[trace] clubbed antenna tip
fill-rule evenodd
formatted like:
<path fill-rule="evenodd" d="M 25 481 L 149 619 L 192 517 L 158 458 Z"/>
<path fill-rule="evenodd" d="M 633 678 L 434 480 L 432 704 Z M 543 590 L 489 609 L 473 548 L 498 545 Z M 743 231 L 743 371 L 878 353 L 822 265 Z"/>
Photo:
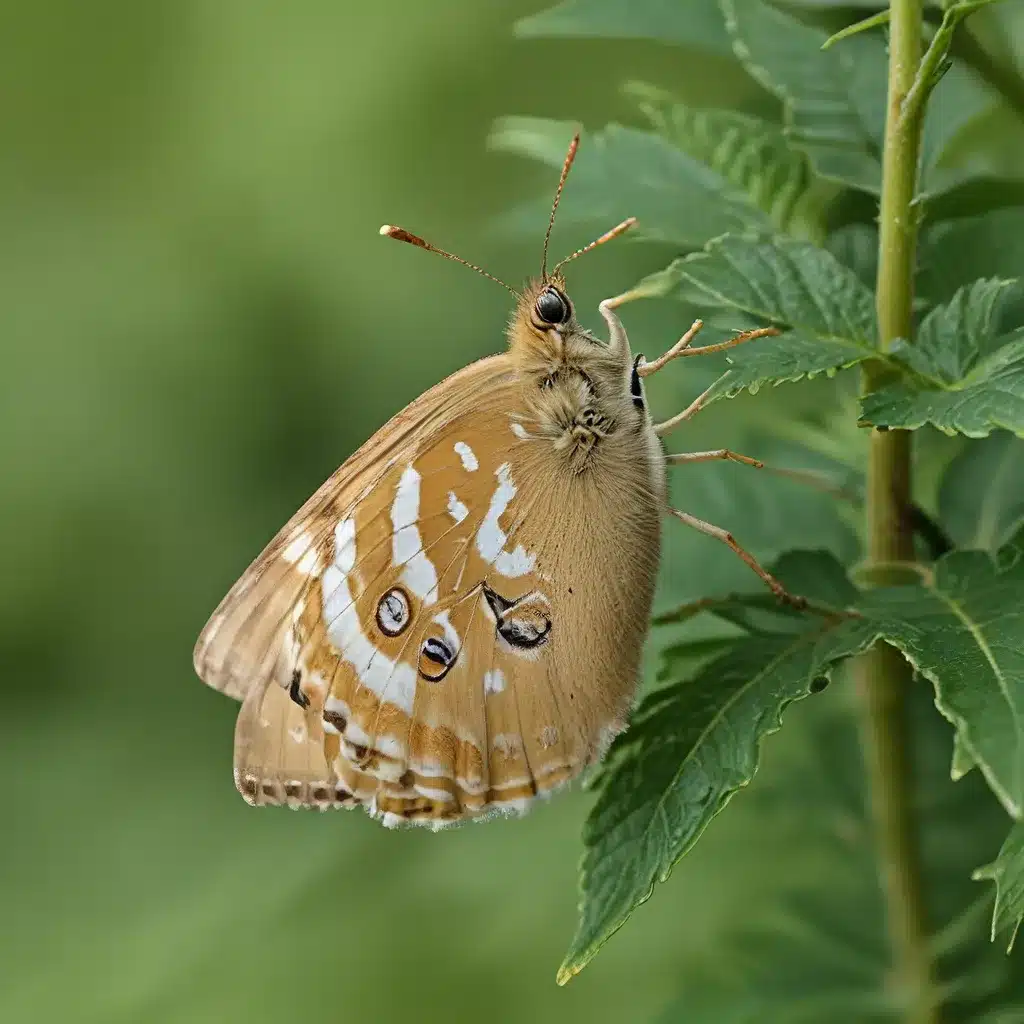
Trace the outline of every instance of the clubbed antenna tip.
<path fill-rule="evenodd" d="M 418 236 L 399 227 L 385 224 L 379 230 L 380 235 L 393 238 L 416 246 L 468 267 L 485 277 L 499 284 L 518 298 L 518 293 L 510 286 L 503 281 L 474 264 L 435 246 Z"/>

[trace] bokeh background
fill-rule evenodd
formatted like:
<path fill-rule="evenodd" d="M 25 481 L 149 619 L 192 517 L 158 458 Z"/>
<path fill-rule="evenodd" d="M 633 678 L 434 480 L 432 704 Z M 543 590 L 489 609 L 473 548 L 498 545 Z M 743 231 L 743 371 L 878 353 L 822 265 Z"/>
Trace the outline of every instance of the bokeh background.
<path fill-rule="evenodd" d="M 380 424 L 447 373 L 502 346 L 508 294 L 460 267 L 377 237 L 381 222 L 399 223 L 517 283 L 538 268 L 542 219 L 527 240 L 496 227 L 504 210 L 554 189 L 546 168 L 486 147 L 491 122 L 502 114 L 540 115 L 597 124 L 632 116 L 618 88 L 638 76 L 700 103 L 705 82 L 749 111 L 772 106 L 761 91 L 716 57 L 650 45 L 516 39 L 512 24 L 544 6 L 539 0 L 275 4 L 256 0 L 71 0 L 48 4 L 4 4 L 0 42 L 0 533 L 5 554 L 0 584 L 0 771 L 6 795 L 0 817 L 0 1022 L 345 1021 L 644 1021 L 675 995 L 680 962 L 698 963 L 716 935 L 755 915 L 764 887 L 807 872 L 798 851 L 761 835 L 757 785 L 720 820 L 670 881 L 579 979 L 558 990 L 553 977 L 574 925 L 584 793 L 565 795 L 524 818 L 441 833 L 387 832 L 361 814 L 309 815 L 247 808 L 231 785 L 231 743 L 236 705 L 194 678 L 190 656 L 196 635 L 226 589 L 305 497 Z M 691 511 L 742 529 L 741 540 L 766 559 L 781 545 L 773 497 L 788 480 L 763 488 L 740 466 L 694 467 L 676 493 Z M 680 446 L 765 449 L 766 425 L 794 418 L 822 395 L 812 386 L 743 398 L 710 410 Z M 568 284 L 585 321 L 597 326 L 596 304 L 665 262 L 665 251 L 622 241 L 573 266 Z M 742 581 L 746 571 L 709 538 L 671 533 L 660 602 Z M 856 540 L 846 520 L 808 491 L 803 524 L 787 502 L 786 535 L 849 555 Z M 635 347 L 653 356 L 682 332 L 678 309 L 629 308 Z M 653 395 L 666 416 L 695 395 L 714 371 L 681 366 Z M 785 741 L 767 752 L 767 778 L 800 742 L 799 709 Z M 587 240 L 566 226 L 555 231 L 555 254 Z"/>

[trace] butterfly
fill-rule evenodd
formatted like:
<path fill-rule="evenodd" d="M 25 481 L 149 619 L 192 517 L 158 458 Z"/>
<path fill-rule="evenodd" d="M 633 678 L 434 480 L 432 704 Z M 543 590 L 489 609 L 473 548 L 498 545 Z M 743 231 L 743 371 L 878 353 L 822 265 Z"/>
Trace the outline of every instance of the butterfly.
<path fill-rule="evenodd" d="M 666 455 L 661 438 L 703 408 L 708 391 L 672 419 L 655 424 L 646 400 L 643 380 L 677 358 L 726 349 L 776 331 L 764 327 L 713 345 L 691 348 L 700 320 L 658 360 L 635 356 L 615 309 L 625 295 L 599 304 L 610 338 L 605 344 L 578 324 L 562 272 L 564 265 L 631 228 L 632 217 L 547 271 L 548 244 L 560 196 L 580 142 L 576 135 L 565 160 L 545 234 L 541 274 L 519 292 L 493 277 L 516 297 L 504 352 L 476 361 L 435 386 L 392 418 L 336 471 L 277 534 L 220 603 L 197 641 L 193 661 L 201 680 L 241 702 L 235 734 L 234 783 L 248 803 L 325 809 L 361 806 L 386 826 L 413 823 L 435 828 L 502 812 L 521 812 L 601 759 L 611 739 L 625 728 L 636 687 L 658 569 L 662 521 L 667 513 L 731 546 L 781 599 L 799 603 L 724 531 L 667 505 L 666 472 L 670 465 L 718 459 L 761 465 L 727 450 Z M 385 226 L 380 232 L 490 274 L 400 228 Z"/>

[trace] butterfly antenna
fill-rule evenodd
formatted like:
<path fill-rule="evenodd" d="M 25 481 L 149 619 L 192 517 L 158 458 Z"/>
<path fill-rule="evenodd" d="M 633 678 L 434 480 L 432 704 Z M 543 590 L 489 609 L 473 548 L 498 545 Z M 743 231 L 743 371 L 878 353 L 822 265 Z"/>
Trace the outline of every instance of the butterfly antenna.
<path fill-rule="evenodd" d="M 543 246 L 542 261 L 542 281 L 548 281 L 547 262 L 549 242 L 557 210 L 565 183 L 577 152 L 580 140 L 580 136 L 578 132 L 572 138 L 563 166 L 553 202 Z"/>
<path fill-rule="evenodd" d="M 623 234 L 637 223 L 637 218 L 630 217 L 584 247 L 574 252 L 559 262 L 553 270 L 551 275 L 556 275 L 561 267 L 597 247 Z"/>
<path fill-rule="evenodd" d="M 380 229 L 380 235 L 393 238 L 416 246 L 468 267 L 505 288 L 518 299 L 519 293 L 506 283 L 478 266 L 464 259 L 430 244 L 426 240 L 399 227 L 384 224 Z"/>

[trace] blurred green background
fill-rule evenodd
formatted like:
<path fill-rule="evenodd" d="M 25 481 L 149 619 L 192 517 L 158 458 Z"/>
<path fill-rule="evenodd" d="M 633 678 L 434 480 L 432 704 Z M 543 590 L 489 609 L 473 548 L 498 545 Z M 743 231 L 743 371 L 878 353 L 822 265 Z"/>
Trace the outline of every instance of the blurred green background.
<path fill-rule="evenodd" d="M 0 1021 L 125 1022 L 338 1020 L 643 1021 L 674 997 L 680 961 L 697 962 L 713 936 L 756 913 L 762 868 L 777 884 L 806 870 L 795 851 L 759 838 L 757 800 L 740 800 L 653 901 L 581 977 L 559 990 L 553 977 L 576 920 L 575 876 L 587 796 L 575 791 L 517 820 L 441 833 L 387 832 L 360 813 L 317 815 L 247 808 L 230 781 L 234 703 L 203 686 L 191 672 L 192 643 L 217 601 L 293 510 L 364 438 L 419 393 L 467 361 L 500 349 L 509 296 L 460 267 L 377 237 L 381 222 L 398 223 L 516 283 L 537 270 L 543 221 L 527 243 L 491 229 L 502 210 L 555 187 L 544 168 L 486 149 L 491 120 L 506 113 L 580 119 L 596 126 L 627 113 L 618 87 L 638 75 L 700 102 L 702 80 L 755 111 L 765 95 L 716 58 L 652 45 L 515 40 L 511 25 L 544 3 L 388 0 L 362 5 L 315 0 L 285 6 L 252 0 L 69 1 L 42 5 L 6 4 L 0 41 L 0 326 L 5 362 L 0 382 L 0 530 L 7 556 L 0 592 L 3 675 L 0 764 L 7 788 L 0 848 Z M 738 466 L 703 466 L 682 485 L 687 509 L 732 526 L 730 511 L 744 505 L 745 541 L 761 557 L 772 557 L 773 513 Z M 568 284 L 586 322 L 597 326 L 596 303 L 665 262 L 665 253 L 623 241 L 574 266 Z M 709 411 L 679 446 L 740 446 L 775 416 L 794 415 L 813 387 L 740 399 Z M 672 534 L 662 599 L 713 589 L 747 572 L 706 537 Z M 652 307 L 627 312 L 635 347 L 654 356 L 682 332 L 677 312 Z M 853 534 L 811 495 L 804 540 L 849 553 Z M 665 415 L 695 394 L 710 372 L 688 367 L 654 394 Z M 552 251 L 560 255 L 586 238 L 557 228 Z M 759 842 L 759 871 L 750 871 L 749 843 Z"/>

